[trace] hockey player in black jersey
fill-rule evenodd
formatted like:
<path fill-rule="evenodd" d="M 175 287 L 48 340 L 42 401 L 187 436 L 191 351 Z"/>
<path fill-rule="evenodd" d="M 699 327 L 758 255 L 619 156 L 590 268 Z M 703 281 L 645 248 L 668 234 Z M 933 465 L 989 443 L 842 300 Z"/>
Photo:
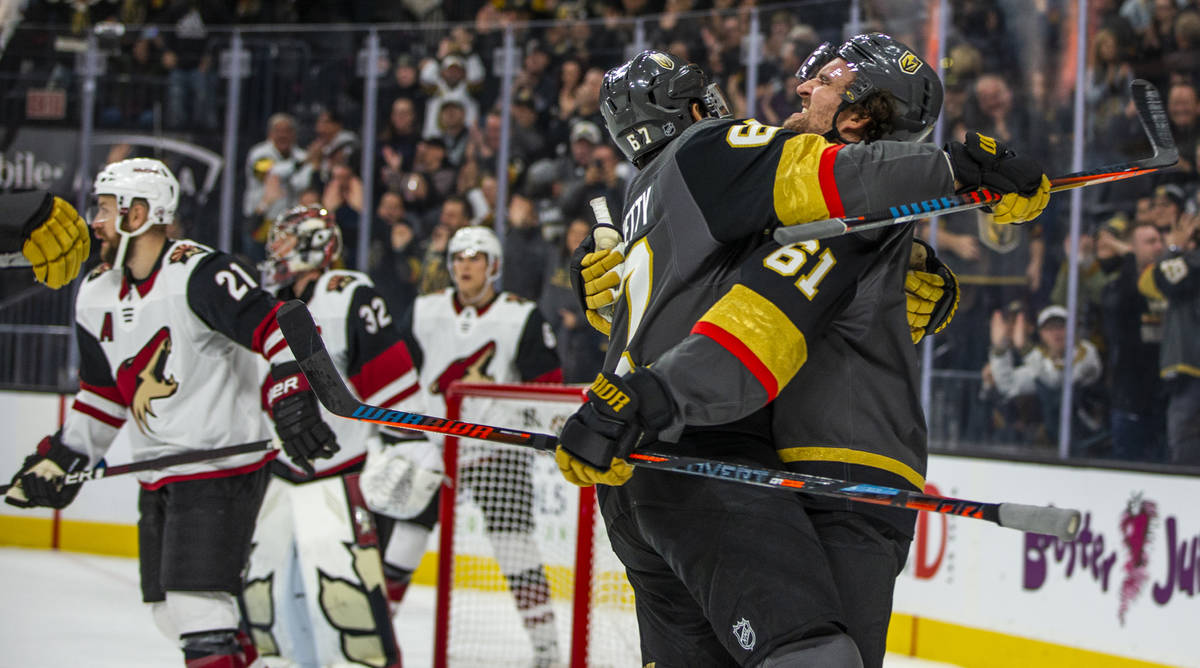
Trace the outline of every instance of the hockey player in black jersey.
<path fill-rule="evenodd" d="M 90 252 L 90 236 L 87 225 L 69 202 L 46 191 L 31 191 L 22 193 L 0 194 L 0 209 L 6 212 L 0 224 L 0 254 L 21 252 L 31 265 L 35 279 L 53 289 L 58 289 L 74 280 Z"/>
<path fill-rule="evenodd" d="M 602 507 L 616 551 L 626 565 L 636 593 L 645 660 L 664 665 L 757 665 L 861 665 L 836 576 L 822 542 L 832 535 L 816 524 L 806 500 L 768 495 L 734 485 L 693 481 L 645 470 L 634 476 L 618 456 L 652 439 L 710 457 L 772 466 L 789 447 L 780 437 L 782 413 L 804 424 L 825 419 L 800 402 L 770 404 L 823 349 L 825 334 L 849 317 L 846 332 L 855 333 L 887 316 L 885 346 L 866 354 L 898 356 L 916 368 L 901 286 L 909 260 L 910 229 L 780 247 L 762 243 L 764 229 L 952 193 L 958 185 L 986 184 L 1013 195 L 1003 204 L 1016 220 L 1034 217 L 1044 203 L 1048 185 L 1040 169 L 994 145 L 939 148 L 885 141 L 849 145 L 751 122 L 702 119 L 716 109 L 701 72 L 664 54 L 645 53 L 607 75 L 601 103 L 613 139 L 642 170 L 631 188 L 622 224 L 627 246 L 621 293 L 614 311 L 609 359 L 587 402 L 565 426 L 558 461 L 569 481 L 602 483 Z M 855 78 L 872 64 L 835 57 L 820 68 L 821 99 L 834 103 L 834 110 L 808 102 L 806 112 L 828 111 L 832 136 L 865 130 L 874 121 L 869 107 L 855 107 L 879 82 Z M 844 376 L 810 378 L 810 391 L 853 404 L 868 388 L 838 385 Z M 793 452 L 825 464 L 836 443 L 806 443 Z M 920 408 L 902 396 L 897 412 L 924 438 Z M 900 114 L 882 119 L 919 133 L 921 116 Z M 914 74 L 927 67 L 906 50 L 893 56 Z M 858 460 L 839 464 L 877 463 L 886 456 L 866 453 Z M 914 439 L 906 432 L 901 450 Z"/>
<path fill-rule="evenodd" d="M 136 158 L 107 165 L 96 178 L 97 213 L 91 223 L 104 262 L 81 285 L 76 303 L 76 326 L 80 352 L 80 388 L 59 432 L 44 438 L 14 478 L 5 501 L 20 506 L 66 507 L 76 496 L 80 485 L 64 485 L 63 475 L 98 464 L 121 430 L 128 437 L 135 461 L 267 439 L 269 426 L 261 419 L 262 396 L 254 359 L 264 358 L 271 366 L 267 403 L 284 450 L 298 463 L 331 456 L 338 448 L 332 432 L 320 417 L 315 399 L 274 320 L 280 302 L 259 287 L 255 279 L 231 257 L 191 241 L 166 238 L 178 201 L 179 183 L 159 160 Z M 142 594 L 162 632 L 179 643 L 188 667 L 243 668 L 255 659 L 247 638 L 238 638 L 239 616 L 235 597 L 240 591 L 255 518 L 267 481 L 267 466 L 274 451 L 206 461 L 139 473 L 139 560 Z"/>

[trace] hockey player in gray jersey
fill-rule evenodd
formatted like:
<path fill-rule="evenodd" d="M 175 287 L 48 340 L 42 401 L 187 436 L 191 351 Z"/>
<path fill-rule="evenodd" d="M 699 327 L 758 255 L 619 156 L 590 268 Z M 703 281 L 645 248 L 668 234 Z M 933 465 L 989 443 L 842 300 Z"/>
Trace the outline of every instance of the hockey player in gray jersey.
<path fill-rule="evenodd" d="M 953 193 L 957 174 L 962 185 L 984 183 L 1015 195 L 1002 204 L 1028 217 L 1045 204 L 1041 169 L 1016 174 L 1033 180 L 1013 186 L 1014 158 L 1000 151 L 991 160 L 968 151 L 885 141 L 848 145 L 751 122 L 700 119 L 715 108 L 700 71 L 663 54 L 645 53 L 607 75 L 601 104 L 613 138 L 640 168 L 622 221 L 627 245 L 622 293 L 614 312 L 609 360 L 587 403 L 565 426 L 558 461 L 568 480 L 618 486 L 601 489 L 602 507 L 617 554 L 624 560 L 636 593 L 645 660 L 665 665 L 752 665 L 766 661 L 784 665 L 859 665 L 861 658 L 849 635 L 834 575 L 804 501 L 726 484 L 693 481 L 647 471 L 634 476 L 618 457 L 638 444 L 657 439 L 704 456 L 777 466 L 773 414 L 796 407 L 769 404 L 795 377 L 834 320 L 850 308 L 896 314 L 892 326 L 906 345 L 898 354 L 915 362 L 900 286 L 909 260 L 908 229 L 779 248 L 762 245 L 764 229 Z M 866 129 L 872 109 L 849 104 L 830 114 L 833 128 L 842 132 Z M 821 70 L 822 97 L 854 84 L 855 69 L 835 60 L 831 71 Z M 885 276 L 896 289 L 876 304 L 857 305 L 858 295 L 877 290 Z M 908 51 L 913 74 L 925 66 Z M 855 98 L 870 92 L 860 79 Z M 792 300 L 806 305 L 799 310 L 784 307 Z"/>

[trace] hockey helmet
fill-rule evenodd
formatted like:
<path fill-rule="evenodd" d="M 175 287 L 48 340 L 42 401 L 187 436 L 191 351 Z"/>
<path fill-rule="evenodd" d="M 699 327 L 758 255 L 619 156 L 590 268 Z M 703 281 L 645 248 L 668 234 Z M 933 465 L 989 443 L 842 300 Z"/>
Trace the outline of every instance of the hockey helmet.
<path fill-rule="evenodd" d="M 699 102 L 705 117 L 726 117 L 730 115 L 728 104 L 719 88 L 711 82 L 698 66 L 686 63 L 671 54 L 650 50 L 637 55 L 628 62 L 606 73 L 601 87 L 600 108 L 610 135 L 627 159 L 640 167 L 646 156 L 653 153 L 679 135 L 694 122 L 691 111 L 691 103 Z"/>
<path fill-rule="evenodd" d="M 483 226 L 470 226 L 459 229 L 452 237 L 447 245 L 447 265 L 452 264 L 454 256 L 460 253 L 466 253 L 469 257 L 479 253 L 485 254 L 491 260 L 488 272 L 488 280 L 494 279 L 499 273 L 503 258 L 503 253 L 501 245 L 496 235 L 490 228 Z"/>
<path fill-rule="evenodd" d="M 341 233 L 331 213 L 322 207 L 301 205 L 282 213 L 272 224 L 267 241 L 268 259 L 259 265 L 266 283 L 275 288 L 290 284 L 301 274 L 313 270 L 330 268 L 341 257 L 342 247 Z"/>
<path fill-rule="evenodd" d="M 808 56 L 796 73 L 796 77 L 802 82 L 811 79 L 830 61 L 840 56 L 857 75 L 842 97 L 838 113 L 853 104 L 885 91 L 891 95 L 894 107 L 891 128 L 882 134 L 879 139 L 914 142 L 923 140 L 932 130 L 940 112 L 944 95 L 942 83 L 935 70 L 919 58 L 910 47 L 884 33 L 870 33 L 855 36 L 836 48 L 829 41 L 821 45 Z"/>
<path fill-rule="evenodd" d="M 113 267 L 122 267 L 130 238 L 143 234 L 154 225 L 166 225 L 172 223 L 179 199 L 179 183 L 167 166 L 159 160 L 147 158 L 132 158 L 108 164 L 96 176 L 93 187 L 93 196 L 109 195 L 115 197 L 117 209 L 116 230 L 121 237 Z M 135 200 L 144 200 L 147 206 L 147 223 L 133 231 L 125 231 L 124 220 Z"/>

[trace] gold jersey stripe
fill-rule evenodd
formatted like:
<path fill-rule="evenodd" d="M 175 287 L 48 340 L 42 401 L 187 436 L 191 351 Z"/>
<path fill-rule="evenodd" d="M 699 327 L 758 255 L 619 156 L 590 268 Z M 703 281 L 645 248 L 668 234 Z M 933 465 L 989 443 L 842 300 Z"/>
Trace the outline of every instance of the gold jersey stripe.
<path fill-rule="evenodd" d="M 773 190 L 775 213 L 784 226 L 825 219 L 831 216 L 822 187 L 820 169 L 823 152 L 833 144 L 819 135 L 801 134 L 790 138 L 784 142 L 776 172 Z"/>
<path fill-rule="evenodd" d="M 782 461 L 786 463 L 811 461 L 820 462 L 837 462 L 863 466 L 887 471 L 903 478 L 920 490 L 925 488 L 925 478 L 909 466 L 898 460 L 884 455 L 846 448 L 827 446 L 829 447 L 795 447 L 778 449 L 777 451 Z"/>
<path fill-rule="evenodd" d="M 807 360 L 807 350 L 805 336 L 780 309 L 763 296 L 743 285 L 737 284 L 706 312 L 699 321 L 713 324 L 740 342 L 775 379 L 777 388 L 783 388 Z"/>

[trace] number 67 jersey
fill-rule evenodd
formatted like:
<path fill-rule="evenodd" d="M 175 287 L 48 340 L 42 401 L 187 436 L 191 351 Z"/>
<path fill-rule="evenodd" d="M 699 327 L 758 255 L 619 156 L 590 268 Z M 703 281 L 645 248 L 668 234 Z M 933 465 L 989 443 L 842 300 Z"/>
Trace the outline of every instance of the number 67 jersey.
<path fill-rule="evenodd" d="M 279 301 L 260 288 L 252 275 L 229 256 L 188 240 L 168 240 L 153 272 L 143 281 L 133 281 L 124 272 L 101 265 L 84 280 L 76 301 L 76 321 L 80 360 L 80 388 L 64 420 L 61 439 L 67 446 L 89 455 L 92 466 L 102 458 L 121 429 L 126 429 L 135 461 L 268 439 L 271 429 L 262 419 L 256 357 L 273 364 L 294 359 L 274 320 Z M 275 453 L 243 455 L 137 474 L 144 487 L 152 489 L 173 481 L 246 473 L 266 463 Z"/>
<path fill-rule="evenodd" d="M 744 418 L 774 399 L 806 361 L 809 339 L 816 340 L 855 297 L 876 268 L 907 261 L 912 225 L 779 247 L 769 239 L 773 228 L 865 212 L 953 193 L 953 178 L 944 152 L 934 145 L 878 141 L 867 144 L 834 144 L 821 135 L 801 134 L 749 120 L 705 119 L 690 126 L 637 174 L 628 191 L 621 225 L 626 247 L 621 291 L 616 304 L 605 368 L 623 373 L 635 366 L 652 365 L 680 409 L 677 424 L 662 434 L 669 441 L 683 428 L 722 425 Z M 902 295 L 902 278 L 895 282 L 895 297 Z"/>

